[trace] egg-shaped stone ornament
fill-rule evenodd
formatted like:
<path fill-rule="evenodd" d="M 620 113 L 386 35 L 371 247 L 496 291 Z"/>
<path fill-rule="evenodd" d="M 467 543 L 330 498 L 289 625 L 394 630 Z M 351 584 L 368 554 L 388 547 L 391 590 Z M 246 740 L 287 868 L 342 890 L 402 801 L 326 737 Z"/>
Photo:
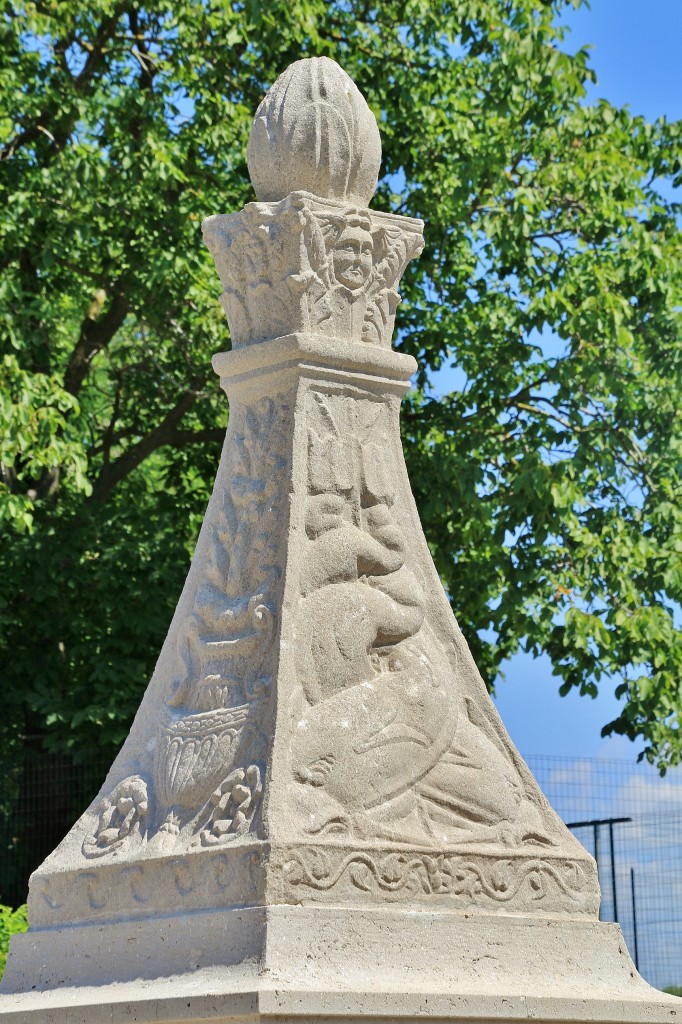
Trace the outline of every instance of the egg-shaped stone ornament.
<path fill-rule="evenodd" d="M 247 156 L 249 172 L 258 200 L 265 202 L 278 202 L 294 191 L 305 191 L 319 197 L 343 200 L 359 206 L 367 206 L 376 189 L 381 160 L 381 141 L 375 117 L 354 82 L 336 62 L 326 57 L 295 61 L 276 81 L 258 108 L 249 140 Z"/>

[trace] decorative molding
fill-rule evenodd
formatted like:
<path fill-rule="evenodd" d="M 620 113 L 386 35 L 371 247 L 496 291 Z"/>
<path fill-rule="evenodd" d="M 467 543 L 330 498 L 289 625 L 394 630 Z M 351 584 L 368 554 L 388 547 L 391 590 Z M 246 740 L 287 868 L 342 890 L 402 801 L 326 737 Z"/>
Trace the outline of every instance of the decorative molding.
<path fill-rule="evenodd" d="M 257 905 L 263 902 L 265 845 L 243 836 L 229 846 L 200 847 L 178 856 L 155 857 L 150 855 L 133 863 L 100 861 L 89 870 L 60 871 L 31 881 L 30 906 L 32 927 L 51 927 L 78 921 L 109 921 L 153 916 L 172 912 L 183 913 L 236 905 Z"/>
<path fill-rule="evenodd" d="M 443 852 L 436 854 L 409 851 L 377 852 L 366 850 L 348 853 L 316 847 L 294 850 L 282 866 L 283 879 L 290 893 L 338 894 L 337 888 L 384 901 L 428 901 L 433 897 L 444 897 L 449 908 L 490 910 L 503 909 L 509 912 L 595 914 L 599 904 L 589 885 L 589 863 L 562 858 L 481 856 L 473 852 Z"/>

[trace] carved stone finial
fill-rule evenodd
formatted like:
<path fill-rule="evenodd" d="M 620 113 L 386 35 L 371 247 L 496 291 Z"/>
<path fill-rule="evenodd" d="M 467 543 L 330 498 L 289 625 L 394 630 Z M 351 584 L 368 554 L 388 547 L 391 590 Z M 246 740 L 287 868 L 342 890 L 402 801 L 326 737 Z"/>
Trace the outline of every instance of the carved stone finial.
<path fill-rule="evenodd" d="M 346 200 L 360 206 L 366 206 L 375 192 L 381 160 L 381 144 L 376 119 L 353 81 L 336 62 L 326 57 L 297 60 L 280 76 L 268 92 L 258 108 L 250 137 L 247 156 L 249 172 L 258 199 L 263 202 L 277 202 L 296 190 L 308 192 L 321 198 Z"/>

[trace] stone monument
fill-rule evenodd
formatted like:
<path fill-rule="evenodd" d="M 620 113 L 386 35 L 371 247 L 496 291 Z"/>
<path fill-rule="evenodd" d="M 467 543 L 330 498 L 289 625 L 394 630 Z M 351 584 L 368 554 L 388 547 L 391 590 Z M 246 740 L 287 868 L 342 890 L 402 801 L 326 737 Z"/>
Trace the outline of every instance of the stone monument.
<path fill-rule="evenodd" d="M 141 1022 L 351 1019 L 484 1021 L 671 1022 L 682 1017 L 682 1003 L 650 989 L 634 971 L 618 926 L 598 922 L 599 889 L 595 863 L 556 816 L 504 730 L 449 606 L 427 549 L 403 464 L 398 408 L 417 364 L 390 348 L 401 274 L 422 249 L 422 222 L 368 209 L 380 168 L 381 149 L 376 120 L 353 82 L 331 59 L 298 60 L 278 79 L 257 110 L 248 150 L 248 165 L 258 200 L 236 214 L 208 217 L 203 232 L 220 277 L 233 348 L 212 361 L 230 401 L 229 427 L 215 485 L 191 569 L 154 674 L 131 731 L 99 795 L 30 881 L 29 932 L 13 939 L 0 1010 L 7 1022 Z"/>

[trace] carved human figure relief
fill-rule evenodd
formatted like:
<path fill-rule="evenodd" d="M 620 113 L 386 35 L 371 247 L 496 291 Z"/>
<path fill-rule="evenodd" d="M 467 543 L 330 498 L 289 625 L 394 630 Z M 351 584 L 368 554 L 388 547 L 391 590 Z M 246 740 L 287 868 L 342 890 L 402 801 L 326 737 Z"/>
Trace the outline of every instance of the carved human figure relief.
<path fill-rule="evenodd" d="M 408 262 L 420 253 L 423 244 L 418 222 L 294 192 L 276 204 L 251 203 L 239 214 L 211 217 L 204 225 L 204 237 L 215 259 L 224 289 L 221 300 L 226 311 L 234 345 L 245 345 L 298 332 L 310 332 L 357 342 L 390 347 L 396 309 L 399 303 L 398 282 Z"/>

